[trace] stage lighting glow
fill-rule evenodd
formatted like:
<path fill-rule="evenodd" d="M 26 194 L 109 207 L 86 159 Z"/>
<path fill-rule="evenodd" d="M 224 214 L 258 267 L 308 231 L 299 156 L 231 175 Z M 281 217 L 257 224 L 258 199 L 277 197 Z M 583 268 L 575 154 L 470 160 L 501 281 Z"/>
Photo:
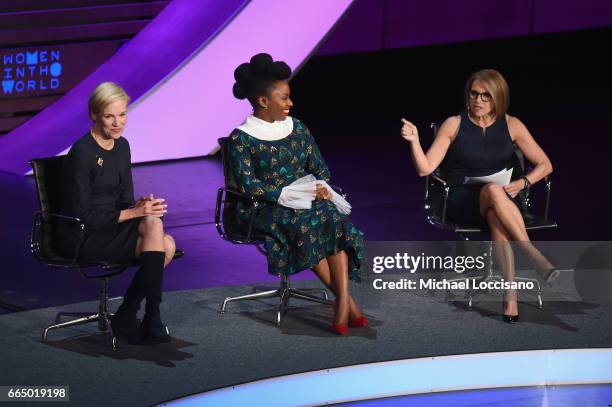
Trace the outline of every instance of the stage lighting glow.
<path fill-rule="evenodd" d="M 134 104 L 130 112 L 129 124 L 126 130 L 126 137 L 130 140 L 133 162 L 141 162 L 207 155 L 217 150 L 217 138 L 228 136 L 232 129 L 240 125 L 251 110 L 249 102 L 236 100 L 232 95 L 233 71 L 240 64 L 249 60 L 251 56 L 261 52 L 268 52 L 276 60 L 285 60 L 293 70 L 303 63 L 346 10 L 353 0 L 252 0 L 216 38 L 202 49 L 160 86 Z"/>
<path fill-rule="evenodd" d="M 122 46 L 114 55 L 56 101 L 9 133 L 0 137 L 0 170 L 16 174 L 25 174 L 29 169 L 28 161 L 34 157 L 45 157 L 60 154 L 68 149 L 74 141 L 83 136 L 91 125 L 87 110 L 87 99 L 92 90 L 101 82 L 112 81 L 121 84 L 135 101 L 158 84 L 197 49 L 213 40 L 249 0 L 173 0 L 131 40 Z M 34 49 L 0 50 L 0 97 L 22 97 L 56 92 L 55 87 L 60 94 L 68 76 L 72 78 L 74 69 L 66 69 L 66 64 L 73 66 L 71 60 L 60 60 L 66 56 L 53 46 Z M 159 141 L 154 138 L 150 142 Z"/>
<path fill-rule="evenodd" d="M 268 52 L 276 59 L 285 60 L 294 70 L 304 62 L 351 4 L 353 0 L 252 0 L 243 6 L 244 1 L 174 0 L 144 29 L 121 49 L 105 64 L 56 102 L 7 135 L 0 138 L 0 170 L 23 174 L 29 170 L 27 163 L 30 158 L 64 153 L 73 142 L 84 134 L 88 127 L 86 100 L 92 89 L 101 82 L 110 80 L 121 84 L 136 100 L 130 109 L 130 119 L 124 135 L 130 140 L 133 163 L 207 155 L 216 149 L 216 140 L 229 134 L 251 112 L 247 102 L 235 100 L 232 95 L 233 75 L 234 68 L 258 52 Z M 215 23 L 195 54 L 189 56 L 178 69 L 173 65 L 170 76 L 162 77 L 157 75 L 158 65 L 164 63 L 162 56 L 171 53 L 171 44 L 164 42 L 163 38 L 174 38 L 179 18 L 188 19 L 188 13 L 207 18 L 209 24 Z M 15 83 L 3 83 L 3 89 L 27 88 L 27 83 Z M 57 65 L 51 69 L 50 75 L 61 71 Z M 187 41 L 182 34 L 176 37 Z M 233 17 L 229 20 L 217 17 Z"/>

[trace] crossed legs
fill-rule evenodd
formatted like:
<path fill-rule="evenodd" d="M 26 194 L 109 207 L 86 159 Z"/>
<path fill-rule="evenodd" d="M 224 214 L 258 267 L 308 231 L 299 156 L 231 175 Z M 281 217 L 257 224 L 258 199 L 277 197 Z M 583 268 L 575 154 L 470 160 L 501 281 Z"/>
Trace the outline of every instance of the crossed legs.
<path fill-rule="evenodd" d="M 491 231 L 491 238 L 493 241 L 493 253 L 499 264 L 504 280 L 511 282 L 514 281 L 515 275 L 514 253 L 510 244 L 511 237 L 493 209 L 488 209 L 485 216 Z M 504 297 L 504 305 L 503 314 L 513 316 L 518 315 L 518 307 L 516 290 L 506 290 Z"/>
<path fill-rule="evenodd" d="M 349 321 L 364 316 L 349 293 L 348 262 L 348 256 L 345 251 L 341 251 L 333 255 L 323 259 L 317 265 L 312 268 L 315 273 L 323 283 L 327 287 L 333 292 L 336 298 L 336 303 L 334 323 L 347 326 Z"/>
<path fill-rule="evenodd" d="M 515 276 L 514 265 L 514 255 L 509 241 L 514 241 L 529 258 L 538 270 L 547 270 L 554 267 L 531 242 L 527 233 L 522 215 L 517 207 L 510 199 L 502 187 L 491 183 L 482 187 L 480 194 L 480 213 L 486 220 L 491 232 L 491 238 L 494 242 L 494 249 L 505 281 L 513 281 Z M 509 315 L 518 315 L 517 295 L 515 290 L 508 290 L 505 295 L 504 314 Z"/>

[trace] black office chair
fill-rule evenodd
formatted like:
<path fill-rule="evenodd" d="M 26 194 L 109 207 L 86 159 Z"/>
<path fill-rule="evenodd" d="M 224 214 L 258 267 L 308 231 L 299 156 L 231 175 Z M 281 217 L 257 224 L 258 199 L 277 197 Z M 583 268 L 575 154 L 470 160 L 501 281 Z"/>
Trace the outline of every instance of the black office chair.
<path fill-rule="evenodd" d="M 113 315 L 108 308 L 108 288 L 110 279 L 123 272 L 130 267 L 139 265 L 139 259 L 124 263 L 119 263 L 100 261 L 82 261 L 78 259 L 80 244 L 85 232 L 85 225 L 81 219 L 60 214 L 62 190 L 62 171 L 65 156 L 35 159 L 30 161 L 35 180 L 40 210 L 35 212 L 33 222 L 30 241 L 31 252 L 34 258 L 46 266 L 67 269 L 78 269 L 85 278 L 100 281 L 99 307 L 97 313 L 79 312 L 62 312 L 57 314 L 55 323 L 44 328 L 41 340 L 45 341 L 50 330 L 94 322 L 98 322 L 98 330 L 107 332 L 113 349 L 117 349 L 117 340 L 112 331 L 110 320 Z M 76 226 L 80 231 L 79 243 L 74 251 L 74 256 L 70 258 L 64 256 L 58 246 L 60 238 L 58 234 L 59 227 L 61 223 Z M 63 316 L 79 317 L 65 322 L 59 322 Z M 185 253 L 177 248 L 175 258 L 182 257 Z M 91 268 L 102 269 L 102 272 L 87 272 Z"/>
<path fill-rule="evenodd" d="M 439 167 L 425 178 L 425 192 L 424 205 L 427 221 L 436 228 L 453 231 L 465 241 L 470 240 L 470 236 L 478 234 L 489 233 L 487 225 L 476 225 L 456 223 L 449 220 L 446 213 L 448 196 L 452 188 L 446 181 L 447 177 L 446 160 L 443 160 Z M 528 231 L 532 230 L 553 229 L 558 227 L 557 223 L 549 218 L 551 183 L 550 177 L 546 177 L 543 182 L 545 190 L 544 212 L 542 216 L 535 216 L 532 211 L 532 200 L 529 191 L 522 190 L 519 194 L 521 211 Z M 493 243 L 488 240 L 487 245 L 489 262 L 486 275 L 470 276 L 448 280 L 454 281 L 477 280 L 481 281 L 500 280 L 501 276 L 493 274 Z M 519 179 L 529 172 L 524 156 L 518 147 L 514 145 L 512 180 Z M 541 295 L 541 286 L 539 280 L 534 278 L 516 277 L 515 280 L 532 282 L 536 288 L 536 293 L 539 308 L 543 307 Z M 466 294 L 468 302 L 468 309 L 472 308 L 474 292 L 468 290 Z M 439 126 L 437 123 L 432 123 L 433 137 L 437 134 Z"/>
<path fill-rule="evenodd" d="M 264 243 L 265 237 L 253 229 L 254 220 L 260 204 L 254 197 L 239 192 L 239 188 L 230 168 L 229 151 L 228 152 L 229 137 L 217 139 L 221 148 L 225 185 L 226 186 L 218 189 L 215 213 L 215 225 L 221 238 L 234 244 L 247 244 L 254 245 L 258 251 L 265 255 Z M 276 289 L 252 293 L 235 297 L 228 297 L 223 301 L 219 313 L 225 313 L 227 303 L 235 301 L 279 297 L 280 301 L 277 313 L 277 326 L 281 325 L 283 317 L 288 307 L 291 298 L 331 305 L 325 289 L 302 289 L 298 290 L 291 287 L 288 276 L 280 274 L 280 287 Z M 251 208 L 251 217 L 249 223 L 239 222 L 236 216 L 236 209 L 239 201 Z M 312 295 L 320 292 L 321 296 Z"/>

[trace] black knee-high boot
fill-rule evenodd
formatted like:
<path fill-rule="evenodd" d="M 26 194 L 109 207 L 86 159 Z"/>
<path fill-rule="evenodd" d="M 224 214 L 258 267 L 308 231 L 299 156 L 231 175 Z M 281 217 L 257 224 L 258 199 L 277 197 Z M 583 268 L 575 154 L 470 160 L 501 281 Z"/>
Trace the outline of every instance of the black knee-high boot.
<path fill-rule="evenodd" d="M 132 343 L 139 343 L 141 340 L 141 329 L 140 324 L 136 316 L 141 303 L 145 296 L 142 286 L 141 278 L 142 276 L 142 269 L 139 269 L 135 274 L 124 296 L 123 302 L 113 317 L 111 323 L 113 331 L 116 335 L 122 336 Z"/>
<path fill-rule="evenodd" d="M 142 270 L 140 267 L 135 274 L 130 284 L 127 289 L 122 303 L 117 312 L 117 314 L 124 315 L 129 315 L 135 317 L 140 308 L 141 303 L 145 296 L 142 286 L 141 277 L 142 279 Z"/>
<path fill-rule="evenodd" d="M 159 307 L 162 300 L 162 287 L 163 273 L 165 258 L 165 253 L 158 251 L 149 251 L 147 252 L 142 252 L 140 257 L 141 265 L 141 286 L 146 299 L 145 314 L 141 327 L 143 340 L 145 343 L 168 342 L 171 340 L 168 329 L 161 320 Z"/>

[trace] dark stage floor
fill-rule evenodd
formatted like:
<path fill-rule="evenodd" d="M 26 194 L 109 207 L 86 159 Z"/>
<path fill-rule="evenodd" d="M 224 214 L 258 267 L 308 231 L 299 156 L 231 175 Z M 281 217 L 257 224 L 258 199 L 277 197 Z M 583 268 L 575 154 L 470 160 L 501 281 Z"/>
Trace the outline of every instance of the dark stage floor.
<path fill-rule="evenodd" d="M 328 306 L 293 301 L 280 329 L 274 324 L 273 300 L 253 301 L 230 305 L 226 314 L 218 315 L 217 310 L 224 297 L 250 292 L 251 286 L 227 286 L 167 293 L 161 307 L 175 339 L 169 344 L 151 348 L 120 343 L 118 351 L 111 350 L 106 336 L 96 332 L 93 325 L 51 332 L 47 343 L 40 342 L 41 329 L 53 320 L 56 311 L 95 310 L 96 302 L 20 312 L 0 316 L 0 347 L 10 352 L 3 352 L 0 382 L 6 385 L 70 385 L 70 399 L 76 405 L 115 405 L 119 399 L 122 405 L 139 406 L 155 403 L 193 393 L 270 377 L 364 363 L 435 356 L 527 350 L 612 347 L 612 306 L 583 303 L 547 302 L 541 311 L 532 301 L 521 303 L 521 323 L 511 326 L 500 319 L 501 302 L 476 302 L 474 312 L 465 311 L 465 302 L 447 302 L 442 292 L 433 297 L 406 291 L 377 291 L 367 284 L 355 285 L 351 289 L 371 320 L 371 326 L 361 329 L 351 329 L 347 337 L 339 337 L 328 330 L 333 310 Z M 439 374 L 460 376 L 466 373 L 456 370 Z M 315 287 L 319 283 L 299 282 L 297 286 Z M 404 377 L 409 383 L 415 377 Z M 249 405 L 262 405 L 253 400 Z"/>

